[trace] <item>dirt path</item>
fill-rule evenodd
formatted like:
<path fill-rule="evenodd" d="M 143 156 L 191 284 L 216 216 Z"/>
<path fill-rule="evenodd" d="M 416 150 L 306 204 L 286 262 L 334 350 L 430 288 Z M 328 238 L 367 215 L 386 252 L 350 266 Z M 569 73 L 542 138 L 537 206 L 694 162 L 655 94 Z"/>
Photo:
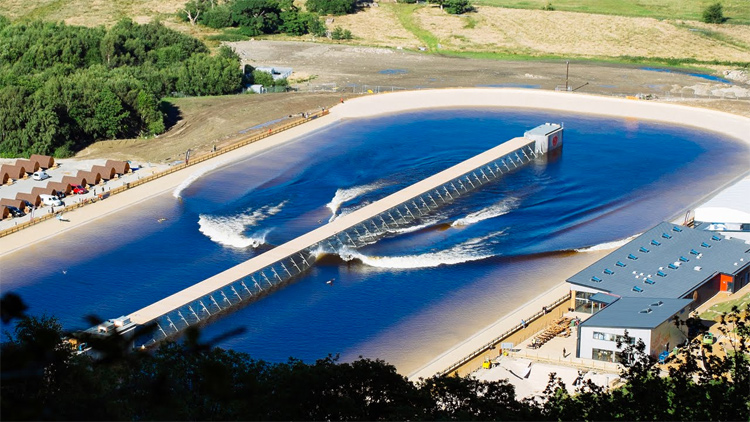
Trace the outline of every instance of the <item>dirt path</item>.
<path fill-rule="evenodd" d="M 375 92 L 405 89 L 494 86 L 552 89 L 566 84 L 566 66 L 564 61 L 504 61 L 460 58 L 381 48 L 299 42 L 259 41 L 231 43 L 245 63 L 256 65 L 274 65 L 294 68 L 293 78 L 310 81 L 295 84 L 302 91 L 336 87 L 336 92 L 306 92 L 171 99 L 179 114 L 173 127 L 159 138 L 106 141 L 96 143 L 77 155 L 82 158 L 136 159 L 140 161 L 165 162 L 181 159 L 188 148 L 200 152 L 224 145 L 255 131 L 268 130 L 268 122 L 284 123 L 289 117 L 335 105 L 341 100 L 371 90 Z M 661 100 L 721 110 L 750 117 L 750 85 L 736 84 L 732 86 L 686 74 L 650 71 L 633 66 L 571 62 L 569 71 L 568 86 L 583 92 L 620 96 L 652 95 Z M 714 99 L 693 97 L 695 93 L 706 95 L 713 93 Z M 715 99 L 722 96 L 744 98 L 739 100 Z"/>

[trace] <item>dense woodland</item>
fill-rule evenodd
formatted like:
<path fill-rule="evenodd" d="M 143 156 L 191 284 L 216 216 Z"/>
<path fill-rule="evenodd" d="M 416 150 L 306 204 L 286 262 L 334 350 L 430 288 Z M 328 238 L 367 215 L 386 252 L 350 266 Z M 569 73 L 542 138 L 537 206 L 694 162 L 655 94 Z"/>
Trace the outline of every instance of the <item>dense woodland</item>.
<path fill-rule="evenodd" d="M 13 23 L 0 15 L 0 156 L 9 157 L 49 154 L 59 157 L 69 156 L 96 140 L 156 135 L 166 131 L 161 99 L 169 95 L 218 95 L 236 92 L 241 89 L 243 76 L 238 57 L 226 47 L 213 56 L 200 40 L 167 28 L 158 22 L 140 25 L 124 19 L 108 29 L 83 27 L 47 22 Z"/>
<path fill-rule="evenodd" d="M 165 344 L 156 351 L 129 353 L 125 341 L 115 336 L 102 339 L 63 332 L 55 318 L 26 316 L 26 306 L 16 294 L 4 294 L 0 308 L 5 328 L 14 327 L 13 332 L 6 332 L 1 348 L 0 410 L 4 420 L 750 420 L 750 362 L 747 357 L 750 334 L 746 311 L 735 310 L 724 316 L 720 324 L 726 332 L 734 332 L 741 339 L 725 358 L 705 353 L 712 347 L 693 343 L 678 357 L 685 362 L 672 368 L 668 376 L 660 376 L 643 349 L 643 343 L 625 347 L 624 354 L 636 357 L 621 375 L 627 384 L 610 392 L 583 382 L 576 395 L 570 395 L 553 375 L 543 396 L 534 400 L 520 400 L 508 381 L 486 382 L 454 376 L 438 376 L 412 383 L 383 361 L 363 359 L 344 364 L 329 356 L 311 364 L 290 358 L 287 363 L 274 364 L 252 359 L 249 355 L 212 347 L 218 338 L 201 342 L 198 330 L 189 330 L 181 342 Z M 96 360 L 75 353 L 62 342 L 66 336 L 76 336 L 90 343 L 102 358 Z M 101 322 L 89 317 L 89 326 Z"/>

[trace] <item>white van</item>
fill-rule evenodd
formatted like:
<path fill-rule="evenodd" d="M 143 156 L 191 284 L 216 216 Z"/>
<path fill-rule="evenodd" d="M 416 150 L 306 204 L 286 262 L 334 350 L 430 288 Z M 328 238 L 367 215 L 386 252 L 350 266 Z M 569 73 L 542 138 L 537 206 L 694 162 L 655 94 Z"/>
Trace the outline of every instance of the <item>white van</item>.
<path fill-rule="evenodd" d="M 57 196 L 53 195 L 41 194 L 40 197 L 41 200 L 43 205 L 54 206 L 61 206 L 64 204 L 63 203 Z"/>

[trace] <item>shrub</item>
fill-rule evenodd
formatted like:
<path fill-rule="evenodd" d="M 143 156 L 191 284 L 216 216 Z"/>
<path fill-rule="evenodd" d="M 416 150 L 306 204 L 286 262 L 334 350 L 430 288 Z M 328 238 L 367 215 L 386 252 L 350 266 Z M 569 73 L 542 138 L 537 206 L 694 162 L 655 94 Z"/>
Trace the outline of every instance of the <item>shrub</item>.
<path fill-rule="evenodd" d="M 336 40 L 348 40 L 352 39 L 352 34 L 350 30 L 341 28 L 342 27 L 336 27 L 331 33 L 331 39 Z"/>
<path fill-rule="evenodd" d="M 307 11 L 318 13 L 324 15 L 342 15 L 355 12 L 356 8 L 356 0 L 308 0 L 306 4 Z"/>
<path fill-rule="evenodd" d="M 552 4 L 553 3 L 549 2 L 544 6 L 543 5 L 542 10 L 547 11 L 554 11 L 555 9 Z"/>
<path fill-rule="evenodd" d="M 717 2 L 708 6 L 703 12 L 702 16 L 703 22 L 708 23 L 712 23 L 719 24 L 723 23 L 726 19 L 723 14 L 723 8 L 722 4 Z"/>
<path fill-rule="evenodd" d="M 473 9 L 471 4 L 469 0 L 447 0 L 444 4 L 445 9 L 447 13 L 451 14 L 455 14 L 459 15 L 470 11 Z"/>

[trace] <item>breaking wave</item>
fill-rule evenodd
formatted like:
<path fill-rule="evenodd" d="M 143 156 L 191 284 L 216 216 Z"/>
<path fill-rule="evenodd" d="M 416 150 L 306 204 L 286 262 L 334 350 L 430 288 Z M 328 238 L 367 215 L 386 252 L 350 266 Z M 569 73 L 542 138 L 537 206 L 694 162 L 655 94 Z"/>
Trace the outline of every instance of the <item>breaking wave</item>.
<path fill-rule="evenodd" d="M 195 181 L 207 173 L 227 164 L 230 161 L 225 160 L 223 161 L 214 163 L 214 164 L 205 166 L 200 168 L 195 172 L 188 177 L 174 189 L 173 193 L 173 197 L 179 199 L 183 190 L 190 186 Z"/>
<path fill-rule="evenodd" d="M 444 250 L 415 255 L 395 256 L 367 256 L 356 250 L 345 248 L 338 252 L 344 260 L 351 260 L 356 259 L 364 264 L 372 267 L 392 269 L 406 269 L 429 268 L 445 265 L 454 265 L 489 258 L 498 255 L 491 251 L 488 245 L 490 239 L 504 235 L 504 231 L 498 231 L 479 238 L 474 238 Z"/>
<path fill-rule="evenodd" d="M 199 231 L 205 235 L 211 240 L 222 245 L 238 248 L 244 248 L 251 247 L 256 248 L 266 243 L 266 236 L 272 229 L 268 229 L 248 235 L 245 234 L 246 228 L 256 226 L 261 221 L 281 211 L 286 201 L 274 206 L 265 206 L 256 210 L 249 209 L 243 214 L 231 216 L 213 216 L 201 214 L 198 221 L 199 227 Z"/>
<path fill-rule="evenodd" d="M 455 220 L 451 225 L 455 227 L 460 226 L 467 226 L 485 220 L 497 217 L 505 214 L 519 207 L 519 200 L 514 197 L 508 197 L 499 202 L 477 212 L 469 214 L 462 218 Z"/>
<path fill-rule="evenodd" d="M 356 198 L 385 186 L 387 185 L 382 182 L 377 182 L 360 186 L 356 186 L 351 188 L 338 189 L 330 202 L 326 206 L 331 210 L 332 214 L 328 222 L 331 222 L 337 218 L 337 213 L 341 205 Z"/>
<path fill-rule="evenodd" d="M 641 235 L 639 234 L 627 238 L 611 242 L 607 242 L 593 246 L 576 249 L 573 249 L 577 252 L 591 252 L 615 249 L 625 245 L 635 238 Z"/>

